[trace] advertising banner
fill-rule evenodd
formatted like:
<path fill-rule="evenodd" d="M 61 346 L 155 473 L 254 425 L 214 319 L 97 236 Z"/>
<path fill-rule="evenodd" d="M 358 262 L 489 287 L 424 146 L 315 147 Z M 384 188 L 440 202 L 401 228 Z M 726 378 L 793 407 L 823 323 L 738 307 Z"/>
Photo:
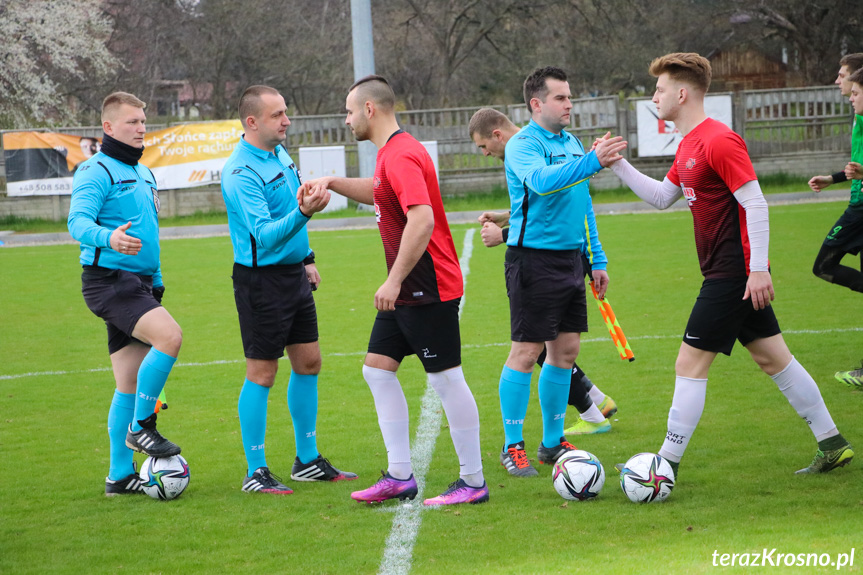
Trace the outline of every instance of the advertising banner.
<path fill-rule="evenodd" d="M 141 162 L 152 170 L 157 180 L 158 188 L 164 190 L 186 188 L 219 183 L 221 179 L 221 170 L 243 133 L 242 125 L 238 119 L 213 122 L 180 125 L 149 133 L 145 139 L 145 149 Z"/>
<path fill-rule="evenodd" d="M 77 166 L 96 153 L 101 145 L 99 139 L 47 132 L 14 132 L 3 134 L 3 141 L 7 187 L 7 195 L 14 196 L 70 194 L 72 189 L 72 176 Z"/>
<path fill-rule="evenodd" d="M 219 183 L 222 167 L 236 145 L 243 131 L 239 120 L 222 121 L 181 125 L 147 133 L 145 140 L 145 148 L 141 162 L 152 170 L 160 190 L 186 188 Z M 79 165 L 99 150 L 102 139 L 47 132 L 11 132 L 3 134 L 3 140 L 8 196 L 71 194 L 73 174 Z"/>

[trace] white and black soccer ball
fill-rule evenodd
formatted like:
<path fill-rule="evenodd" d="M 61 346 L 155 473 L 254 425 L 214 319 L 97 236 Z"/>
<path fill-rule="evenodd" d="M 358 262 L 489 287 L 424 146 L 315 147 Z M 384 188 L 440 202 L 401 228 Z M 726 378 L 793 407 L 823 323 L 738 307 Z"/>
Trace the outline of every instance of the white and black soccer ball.
<path fill-rule="evenodd" d="M 582 450 L 565 451 L 554 464 L 552 479 L 554 487 L 560 496 L 567 500 L 580 501 L 595 498 L 601 490 L 605 481 L 605 472 L 599 460 L 592 453 Z"/>
<path fill-rule="evenodd" d="M 657 454 L 649 453 L 639 453 L 628 460 L 620 474 L 620 482 L 622 490 L 632 502 L 640 503 L 661 502 L 668 498 L 675 484 L 675 474 L 669 462 Z"/>
<path fill-rule="evenodd" d="M 190 481 L 190 474 L 188 465 L 185 459 L 179 455 L 169 457 L 155 458 L 150 456 L 145 460 L 139 474 L 142 480 L 142 490 L 154 499 L 167 500 L 174 499 L 184 492 Z"/>

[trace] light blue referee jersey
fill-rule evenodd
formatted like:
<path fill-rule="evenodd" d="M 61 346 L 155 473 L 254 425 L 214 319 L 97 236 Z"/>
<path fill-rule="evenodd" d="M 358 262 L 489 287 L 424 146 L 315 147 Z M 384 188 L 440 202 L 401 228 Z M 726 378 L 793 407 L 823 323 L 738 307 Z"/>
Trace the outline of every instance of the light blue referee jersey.
<path fill-rule="evenodd" d="M 310 252 L 306 223 L 310 220 L 300 210 L 296 199 L 297 191 L 301 183 L 297 167 L 282 145 L 278 145 L 273 153 L 254 147 L 242 137 L 222 171 L 221 187 L 228 214 L 229 229 L 234 251 L 235 262 L 248 267 L 293 264 L 302 262 Z"/>
<path fill-rule="evenodd" d="M 592 209 L 587 180 L 602 168 L 594 152 L 585 153 L 583 146 L 577 138 L 565 131 L 555 134 L 546 130 L 532 120 L 507 142 L 505 152 L 505 163 L 507 182 L 511 203 L 510 230 L 507 245 L 536 249 L 559 250 L 585 249 L 585 234 L 579 229 Z"/>
<path fill-rule="evenodd" d="M 120 269 L 143 275 L 153 276 L 153 287 L 163 286 L 160 267 L 160 255 L 158 214 L 159 204 L 156 181 L 150 169 L 140 163 L 132 166 L 99 152 L 78 167 L 73 178 L 73 189 L 67 225 L 71 236 L 81 243 L 80 264 L 115 269 Z M 110 236 L 115 229 L 129 222 L 132 224 L 125 234 L 141 239 L 142 247 L 137 255 L 121 254 L 110 248 Z"/>

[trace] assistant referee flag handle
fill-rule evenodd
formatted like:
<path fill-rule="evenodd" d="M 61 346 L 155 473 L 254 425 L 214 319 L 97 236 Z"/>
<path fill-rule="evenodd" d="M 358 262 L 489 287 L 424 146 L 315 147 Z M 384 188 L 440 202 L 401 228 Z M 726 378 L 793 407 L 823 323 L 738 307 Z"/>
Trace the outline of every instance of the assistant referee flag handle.
<path fill-rule="evenodd" d="M 595 287 L 594 281 L 590 282 L 593 295 L 597 303 L 604 321 L 614 343 L 619 353 L 622 360 L 634 361 L 634 355 L 619 324 L 608 299 L 599 297 Z"/>

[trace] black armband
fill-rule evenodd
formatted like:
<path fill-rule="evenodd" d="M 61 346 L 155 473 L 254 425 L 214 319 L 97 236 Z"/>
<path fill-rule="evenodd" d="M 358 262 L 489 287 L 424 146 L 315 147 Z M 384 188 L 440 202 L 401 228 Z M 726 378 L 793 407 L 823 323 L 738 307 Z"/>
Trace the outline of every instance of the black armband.
<path fill-rule="evenodd" d="M 840 171 L 831 175 L 834 184 L 846 181 L 848 180 L 844 171 Z"/>
<path fill-rule="evenodd" d="M 509 228 L 510 227 L 505 227 L 504 229 L 503 227 L 501 231 L 502 235 L 502 239 L 503 243 L 506 243 L 508 238 Z"/>
<path fill-rule="evenodd" d="M 310 265 L 315 263 L 315 255 L 313 251 L 310 251 L 309 255 L 304 258 L 303 263 L 305 265 Z"/>

